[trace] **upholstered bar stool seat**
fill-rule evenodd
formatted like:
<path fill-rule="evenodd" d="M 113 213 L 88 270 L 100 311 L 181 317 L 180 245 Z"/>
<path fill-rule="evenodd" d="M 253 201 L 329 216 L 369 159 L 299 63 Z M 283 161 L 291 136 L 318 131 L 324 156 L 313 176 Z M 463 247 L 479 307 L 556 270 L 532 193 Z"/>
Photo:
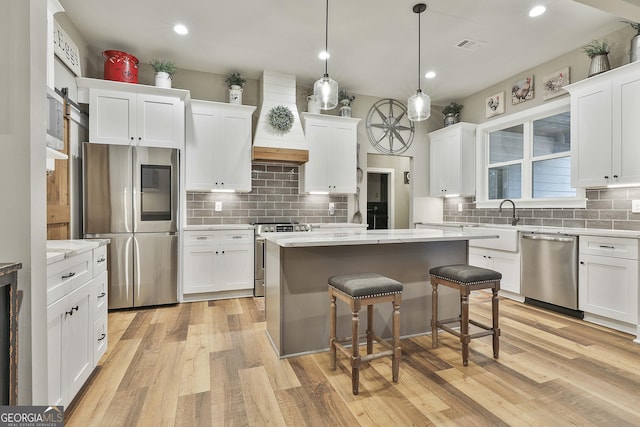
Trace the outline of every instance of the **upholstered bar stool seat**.
<path fill-rule="evenodd" d="M 362 363 L 388 356 L 392 356 L 392 382 L 398 382 L 399 366 L 401 351 L 399 344 L 400 334 L 400 321 L 399 312 L 403 284 L 395 280 L 376 273 L 354 273 L 333 276 L 329 278 L 330 316 L 330 336 L 329 340 L 330 358 L 330 370 L 336 370 L 336 349 L 350 358 L 352 373 L 352 391 L 355 396 L 359 391 L 359 370 Z M 392 340 L 391 344 L 377 336 L 373 331 L 373 304 L 388 302 L 393 303 L 392 328 Z M 340 341 L 336 338 L 337 321 L 336 298 L 350 305 L 352 316 L 352 333 L 350 338 Z M 367 325 L 366 336 L 367 356 L 361 356 L 359 346 L 359 312 L 363 305 L 367 306 Z M 375 340 L 388 350 L 373 353 L 373 340 Z M 350 348 L 346 347 L 347 342 L 351 344 Z"/>
<path fill-rule="evenodd" d="M 429 270 L 432 287 L 432 317 L 431 321 L 432 333 L 432 348 L 438 348 L 438 328 L 459 337 L 462 345 L 462 357 L 464 366 L 468 366 L 469 346 L 470 340 L 489 335 L 493 336 L 493 357 L 498 359 L 499 347 L 499 335 L 498 292 L 500 288 L 501 273 L 489 269 L 462 264 L 435 267 Z M 492 289 L 492 326 L 490 327 L 469 318 L 469 295 L 473 290 Z M 442 285 L 456 289 L 460 292 L 461 313 L 459 317 L 442 320 L 438 320 L 438 285 Z M 469 323 L 484 330 L 473 334 L 469 334 Z M 460 327 L 458 331 L 446 325 L 459 322 Z"/>

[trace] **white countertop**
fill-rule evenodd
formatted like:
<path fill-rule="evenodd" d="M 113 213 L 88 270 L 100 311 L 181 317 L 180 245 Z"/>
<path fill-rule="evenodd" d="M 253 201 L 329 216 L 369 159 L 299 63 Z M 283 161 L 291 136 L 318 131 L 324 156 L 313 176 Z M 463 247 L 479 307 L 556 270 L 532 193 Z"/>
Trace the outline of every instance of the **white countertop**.
<path fill-rule="evenodd" d="M 416 225 L 429 226 L 429 225 L 440 226 L 444 226 L 462 229 L 466 227 L 481 228 L 498 228 L 515 229 L 522 232 L 547 233 L 554 234 L 564 234 L 580 236 L 585 235 L 613 237 L 640 238 L 640 231 L 628 230 L 617 230 L 586 228 L 568 228 L 543 226 L 521 225 L 512 226 L 507 224 L 483 224 L 473 223 L 451 222 L 435 222 L 433 223 L 416 223 Z"/>
<path fill-rule="evenodd" d="M 358 228 L 363 230 L 367 228 L 367 224 L 353 223 L 310 223 L 312 230 L 321 229 L 329 229 L 352 228 Z"/>
<path fill-rule="evenodd" d="M 80 254 L 110 243 L 110 239 L 80 239 L 78 240 L 47 240 L 47 264 L 51 264 L 62 260 L 66 258 Z"/>
<path fill-rule="evenodd" d="M 282 247 L 303 247 L 326 246 L 405 243 L 416 242 L 427 242 L 450 241 L 478 239 L 497 238 L 498 236 L 489 231 L 485 234 L 471 233 L 463 231 L 456 231 L 425 229 L 398 229 L 396 230 L 328 231 L 281 233 L 266 234 L 264 238 Z"/>
<path fill-rule="evenodd" d="M 227 230 L 240 230 L 255 229 L 254 225 L 248 224 L 213 224 L 209 225 L 188 225 L 184 226 L 183 231 L 204 231 Z"/>

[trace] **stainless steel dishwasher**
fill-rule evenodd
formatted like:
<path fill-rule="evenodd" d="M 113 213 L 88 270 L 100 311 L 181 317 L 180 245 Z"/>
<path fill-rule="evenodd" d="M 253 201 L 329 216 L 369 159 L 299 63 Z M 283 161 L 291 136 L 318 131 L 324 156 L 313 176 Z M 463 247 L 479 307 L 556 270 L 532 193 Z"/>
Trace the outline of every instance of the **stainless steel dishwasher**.
<path fill-rule="evenodd" d="M 540 306 L 577 317 L 582 317 L 582 312 L 578 311 L 578 236 L 555 234 L 523 233 L 521 241 L 521 282 L 522 292 L 525 297 L 525 303 Z"/>

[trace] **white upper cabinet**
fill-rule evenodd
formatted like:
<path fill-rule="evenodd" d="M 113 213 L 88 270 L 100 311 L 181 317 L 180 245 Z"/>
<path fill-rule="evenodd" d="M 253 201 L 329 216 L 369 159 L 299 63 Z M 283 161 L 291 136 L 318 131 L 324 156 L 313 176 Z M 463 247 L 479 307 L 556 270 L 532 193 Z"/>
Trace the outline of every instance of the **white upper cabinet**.
<path fill-rule="evenodd" d="M 79 102 L 89 102 L 89 142 L 122 145 L 133 145 L 184 149 L 185 131 L 185 101 L 188 97 L 189 92 L 184 90 L 159 88 L 150 86 L 83 78 L 78 78 Z"/>
<path fill-rule="evenodd" d="M 191 112 L 188 116 L 187 121 L 186 160 L 186 191 L 201 191 L 222 190 L 242 192 L 251 192 L 251 136 L 252 114 L 256 107 L 196 100 L 191 100 Z"/>
<path fill-rule="evenodd" d="M 637 142 L 640 128 L 640 62 L 635 62 L 564 87 L 571 93 L 571 143 L 572 173 L 571 182 L 573 187 L 596 187 L 614 184 L 627 184 L 640 183 L 640 146 Z"/>
<path fill-rule="evenodd" d="M 475 138 L 475 124 L 461 122 L 439 130 L 429 133 L 430 143 L 430 193 L 431 197 L 460 196 L 475 195 L 475 152 L 474 148 Z"/>
<path fill-rule="evenodd" d="M 360 119 L 349 118 L 317 114 L 303 113 L 305 137 L 309 148 L 309 161 L 300 167 L 300 193 L 355 194 L 357 183 L 356 169 L 357 165 L 357 125 Z"/>

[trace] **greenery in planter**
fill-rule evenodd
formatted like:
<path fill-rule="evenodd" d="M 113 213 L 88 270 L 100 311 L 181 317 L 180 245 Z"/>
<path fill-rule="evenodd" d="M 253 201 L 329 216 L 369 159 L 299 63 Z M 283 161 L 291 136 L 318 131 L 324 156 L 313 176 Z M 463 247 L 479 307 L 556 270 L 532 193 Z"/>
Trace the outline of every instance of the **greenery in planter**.
<path fill-rule="evenodd" d="M 638 34 L 640 34 L 640 23 L 638 23 L 633 21 L 623 20 L 625 21 L 620 21 L 629 24 L 633 29 L 637 31 Z"/>
<path fill-rule="evenodd" d="M 232 72 L 226 75 L 225 82 L 226 83 L 228 88 L 231 89 L 231 86 L 235 85 L 239 86 L 243 88 L 247 81 L 240 73 L 236 72 Z"/>
<path fill-rule="evenodd" d="M 339 91 L 338 98 L 340 103 L 342 103 L 343 100 L 347 100 L 349 105 L 354 101 L 356 97 L 353 95 L 349 95 L 349 94 L 346 90 L 342 89 L 340 90 Z"/>
<path fill-rule="evenodd" d="M 449 114 L 455 114 L 453 115 L 459 114 L 463 107 L 463 105 L 455 103 L 456 102 L 451 102 L 450 104 L 445 107 L 442 111 L 442 113 L 446 115 Z"/>
<path fill-rule="evenodd" d="M 164 72 L 168 74 L 171 79 L 175 73 L 177 69 L 176 65 L 174 61 L 162 61 L 155 59 L 153 59 L 150 64 L 153 68 L 156 73 L 160 72 Z"/>
<path fill-rule="evenodd" d="M 613 45 L 606 40 L 600 41 L 594 40 L 587 45 L 583 47 L 583 51 L 589 58 L 593 58 L 599 55 L 608 55 L 612 49 Z"/>

